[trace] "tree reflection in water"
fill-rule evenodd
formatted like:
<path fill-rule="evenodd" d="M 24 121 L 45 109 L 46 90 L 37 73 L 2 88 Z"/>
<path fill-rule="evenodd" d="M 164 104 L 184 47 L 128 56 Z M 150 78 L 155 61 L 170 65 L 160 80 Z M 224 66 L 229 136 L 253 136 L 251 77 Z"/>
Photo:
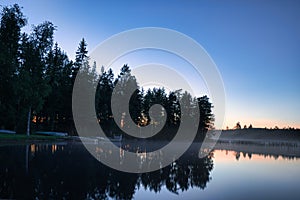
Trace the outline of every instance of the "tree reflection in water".
<path fill-rule="evenodd" d="M 102 164 L 89 154 L 83 146 L 78 144 L 57 145 L 53 144 L 41 144 L 37 145 L 18 145 L 4 146 L 0 147 L 0 198 L 45 199 L 51 198 L 56 199 L 60 199 L 64 198 L 71 199 L 104 199 L 108 198 L 123 199 L 132 199 L 136 191 L 142 187 L 156 193 L 162 190 L 164 186 L 170 191 L 176 194 L 181 191 L 185 191 L 192 187 L 204 189 L 210 178 L 210 173 L 213 167 L 212 154 L 200 160 L 197 151 L 191 149 L 184 154 L 181 158 L 165 168 L 152 172 L 140 174 L 127 173 L 114 170 Z M 120 151 L 120 156 L 122 155 L 122 151 Z"/>

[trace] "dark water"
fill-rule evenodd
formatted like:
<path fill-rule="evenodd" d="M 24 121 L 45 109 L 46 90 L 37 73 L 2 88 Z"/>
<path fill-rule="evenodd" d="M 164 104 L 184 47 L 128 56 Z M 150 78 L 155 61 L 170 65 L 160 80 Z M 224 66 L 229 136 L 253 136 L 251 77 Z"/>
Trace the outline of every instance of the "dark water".
<path fill-rule="evenodd" d="M 272 156 L 264 154 L 259 155 L 232 151 L 216 150 L 204 158 L 198 159 L 197 144 L 178 160 L 164 168 L 150 173 L 136 174 L 120 172 L 103 165 L 90 155 L 81 144 L 44 144 L 12 145 L 0 146 L 0 198 L 13 199 L 300 199 L 300 160 L 295 157 Z"/>

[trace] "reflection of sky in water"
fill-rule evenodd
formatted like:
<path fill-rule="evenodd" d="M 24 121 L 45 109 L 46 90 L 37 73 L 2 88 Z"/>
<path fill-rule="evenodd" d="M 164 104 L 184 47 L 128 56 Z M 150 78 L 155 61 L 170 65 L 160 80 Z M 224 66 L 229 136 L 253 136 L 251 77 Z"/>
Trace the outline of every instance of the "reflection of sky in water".
<path fill-rule="evenodd" d="M 300 175 L 299 170 L 300 162 L 300 158 L 293 158 L 289 159 L 281 156 L 277 156 L 252 154 L 248 154 L 240 152 L 240 156 L 237 160 L 237 152 L 233 151 L 215 150 L 213 159 L 214 163 L 214 168 L 211 173 L 212 179 L 204 190 L 200 190 L 199 188 L 192 188 L 186 192 L 182 192 L 178 195 L 173 194 L 165 189 L 161 192 L 159 194 L 151 193 L 147 190 L 142 189 L 138 191 L 135 196 L 136 199 L 195 199 L 276 199 L 298 199 L 300 194 L 299 188 L 300 180 Z M 144 193 L 147 193 L 146 197 Z"/>
<path fill-rule="evenodd" d="M 300 194 L 299 187 L 300 179 L 299 168 L 300 160 L 286 159 L 280 157 L 277 159 L 274 157 L 253 154 L 251 158 L 245 157 L 241 155 L 238 161 L 235 159 L 236 152 L 229 152 L 227 156 L 225 151 L 217 151 L 214 158 L 215 168 L 212 172 L 213 182 L 212 180 L 205 191 L 211 198 L 214 194 L 214 191 L 218 191 L 218 195 L 221 195 L 222 198 L 238 198 L 243 196 L 249 199 L 285 199 L 289 197 L 288 199 L 295 199 Z"/>

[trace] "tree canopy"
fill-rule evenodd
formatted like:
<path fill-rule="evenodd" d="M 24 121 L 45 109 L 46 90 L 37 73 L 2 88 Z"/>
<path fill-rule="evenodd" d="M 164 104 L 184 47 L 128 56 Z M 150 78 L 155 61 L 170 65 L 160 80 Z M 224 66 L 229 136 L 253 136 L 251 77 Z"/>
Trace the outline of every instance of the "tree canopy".
<path fill-rule="evenodd" d="M 131 118 L 137 126 L 143 126 L 150 125 L 154 127 L 161 123 L 166 113 L 166 121 L 163 129 L 155 138 L 172 138 L 180 125 L 182 110 L 186 110 L 191 120 L 195 114 L 195 108 L 199 107 L 200 123 L 193 125 L 199 127 L 199 132 L 204 133 L 208 129 L 213 128 L 214 115 L 212 113 L 212 105 L 207 96 L 197 98 L 182 90 L 171 91 L 167 94 L 164 88 L 155 88 L 145 91 L 139 84 L 137 79 L 133 76 L 129 65 L 124 63 L 116 77 L 112 69 L 101 68 L 101 74 L 96 73 L 97 64 L 89 59 L 88 52 L 88 46 L 84 37 L 79 43 L 74 62 L 69 59 L 67 55 L 54 40 L 54 33 L 57 29 L 51 22 L 46 21 L 33 27 L 31 33 L 22 33 L 20 29 L 26 25 L 27 20 L 19 6 L 16 4 L 12 6 L 4 7 L 1 12 L 0 35 L 0 116 L 0 129 L 8 129 L 29 134 L 37 130 L 54 131 L 63 131 L 76 136 L 72 113 L 72 94 L 73 86 L 77 73 L 81 70 L 91 75 L 91 80 L 97 88 L 95 98 L 95 108 L 99 123 L 107 135 L 122 134 L 122 127 L 117 126 L 116 117 L 112 115 L 111 103 L 113 94 L 122 99 L 126 88 L 136 88 L 129 100 L 129 113 L 117 113 L 123 117 L 119 119 Z M 153 116 L 150 107 L 158 103 L 165 108 Z M 124 127 L 130 125 L 123 122 Z M 179 101 L 184 102 L 180 107 Z"/>

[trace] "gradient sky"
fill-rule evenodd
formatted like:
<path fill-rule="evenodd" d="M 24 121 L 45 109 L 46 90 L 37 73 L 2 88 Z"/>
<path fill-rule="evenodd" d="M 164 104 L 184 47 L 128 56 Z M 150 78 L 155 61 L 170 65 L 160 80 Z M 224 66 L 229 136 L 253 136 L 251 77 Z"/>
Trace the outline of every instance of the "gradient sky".
<path fill-rule="evenodd" d="M 272 127 L 276 125 L 280 127 L 290 126 L 300 128 L 300 39 L 300 4 L 298 0 L 290 1 L 176 1 L 111 1 L 107 2 L 93 1 L 53 0 L 44 1 L 36 0 L 12 1 L 1 1 L 0 5 L 8 5 L 17 3 L 23 7 L 23 12 L 28 18 L 29 25 L 23 30 L 30 31 L 30 25 L 40 23 L 46 20 L 53 22 L 57 27 L 55 39 L 72 60 L 79 42 L 83 36 L 86 39 L 91 50 L 104 40 L 113 35 L 132 28 L 149 27 L 162 27 L 176 30 L 190 36 L 204 47 L 217 65 L 223 79 L 226 92 L 227 105 L 226 120 L 225 126 L 233 127 L 238 120 L 243 125 L 252 123 L 254 127 Z M 127 61 L 131 65 L 136 63 Z"/>

